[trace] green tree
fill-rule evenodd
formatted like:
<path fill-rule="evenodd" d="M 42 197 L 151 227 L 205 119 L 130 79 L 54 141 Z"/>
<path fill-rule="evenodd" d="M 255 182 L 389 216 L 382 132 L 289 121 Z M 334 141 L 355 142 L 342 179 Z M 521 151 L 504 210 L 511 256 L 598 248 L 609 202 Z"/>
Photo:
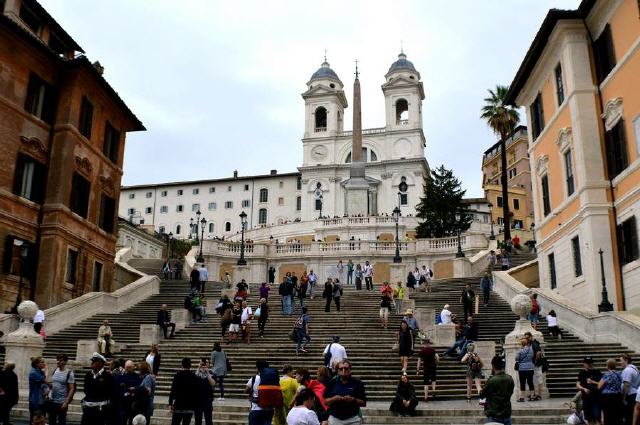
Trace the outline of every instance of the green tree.
<path fill-rule="evenodd" d="M 467 191 L 461 189 L 461 182 L 454 176 L 452 171 L 442 165 L 432 171 L 425 177 L 424 186 L 424 195 L 417 206 L 417 216 L 423 220 L 416 229 L 417 237 L 422 238 L 444 237 L 455 235 L 458 231 L 463 232 L 469 228 L 472 218 L 462 200 Z"/>
<path fill-rule="evenodd" d="M 517 109 L 513 106 L 505 103 L 506 96 L 509 89 L 508 86 L 503 86 L 497 85 L 495 90 L 489 89 L 489 97 L 484 99 L 485 104 L 481 110 L 481 118 L 485 120 L 494 133 L 500 137 L 501 163 L 501 177 L 504 230 L 504 240 L 510 240 L 510 218 L 507 175 L 507 169 L 506 146 L 507 139 L 514 131 L 520 120 Z"/>

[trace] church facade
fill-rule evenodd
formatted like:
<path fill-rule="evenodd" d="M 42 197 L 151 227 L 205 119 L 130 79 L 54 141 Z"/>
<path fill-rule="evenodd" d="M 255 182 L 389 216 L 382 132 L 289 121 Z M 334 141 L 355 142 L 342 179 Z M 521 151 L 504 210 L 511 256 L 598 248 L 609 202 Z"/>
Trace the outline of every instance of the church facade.
<path fill-rule="evenodd" d="M 341 217 L 354 214 L 348 210 L 350 201 L 346 186 L 349 179 L 352 160 L 353 131 L 344 131 L 344 120 L 352 118 L 341 80 L 325 60 L 307 83 L 307 89 L 302 95 L 305 105 L 305 131 L 302 139 L 303 153 L 302 165 L 294 173 L 278 173 L 274 170 L 267 174 L 252 176 L 237 176 L 219 179 L 130 186 L 122 188 L 119 206 L 119 215 L 152 228 L 161 233 L 171 233 L 178 238 L 189 238 L 190 222 L 199 209 L 207 221 L 204 230 L 204 238 L 235 235 L 240 229 L 239 213 L 247 213 L 247 229 L 284 224 L 288 222 L 314 220 L 320 217 Z M 385 105 L 385 126 L 361 130 L 361 155 L 355 160 L 364 162 L 364 178 L 367 183 L 366 215 L 390 214 L 399 205 L 403 215 L 414 215 L 423 190 L 423 180 L 429 169 L 424 153 L 426 142 L 422 126 L 422 105 L 425 95 L 419 73 L 402 52 L 385 75 L 385 81 L 381 88 Z"/>

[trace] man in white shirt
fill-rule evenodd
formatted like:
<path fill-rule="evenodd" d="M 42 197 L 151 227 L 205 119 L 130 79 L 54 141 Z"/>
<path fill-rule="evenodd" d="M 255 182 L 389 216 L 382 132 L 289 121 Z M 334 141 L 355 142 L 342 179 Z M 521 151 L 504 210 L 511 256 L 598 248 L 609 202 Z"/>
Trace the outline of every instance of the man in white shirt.
<path fill-rule="evenodd" d="M 334 365 L 342 360 L 347 358 L 346 350 L 343 345 L 339 344 L 340 338 L 339 336 L 333 336 L 333 342 L 327 345 L 324 350 L 323 355 L 325 359 L 325 365 L 332 370 Z"/>
<path fill-rule="evenodd" d="M 204 263 L 203 263 L 201 267 L 199 269 L 200 292 L 201 294 L 205 294 L 205 285 L 208 279 L 208 271 Z"/>
<path fill-rule="evenodd" d="M 366 261 L 364 268 L 363 273 L 365 279 L 366 289 L 369 290 L 373 290 L 372 275 L 373 277 L 373 266 L 368 262 L 370 261 Z"/>
<path fill-rule="evenodd" d="M 301 390 L 299 394 L 296 396 L 295 401 L 296 406 L 290 410 L 287 416 L 287 425 L 319 425 L 320 423 L 316 413 L 311 409 L 313 406 L 313 402 L 315 395 L 312 390 L 306 388 Z"/>
<path fill-rule="evenodd" d="M 39 334 L 41 329 L 42 329 L 43 323 L 45 319 L 45 314 L 43 310 L 39 309 L 38 309 L 33 319 L 34 329 L 35 332 Z"/>
<path fill-rule="evenodd" d="M 317 282 L 317 276 L 313 270 L 310 270 L 309 274 L 308 275 L 308 285 L 309 283 L 308 291 L 310 298 L 313 299 L 314 297 L 314 289 Z"/>
<path fill-rule="evenodd" d="M 450 310 L 448 309 L 450 308 L 449 304 L 445 304 L 440 314 L 441 323 L 439 324 L 443 325 L 450 324 L 452 323 L 452 314 Z"/>
<path fill-rule="evenodd" d="M 623 385 L 622 389 L 624 406 L 623 407 L 623 417 L 627 421 L 624 423 L 632 424 L 633 413 L 634 411 L 635 402 L 639 393 L 640 381 L 640 372 L 636 366 L 632 364 L 632 360 L 629 354 L 622 354 L 620 357 L 620 362 L 623 368 L 621 375 Z"/>

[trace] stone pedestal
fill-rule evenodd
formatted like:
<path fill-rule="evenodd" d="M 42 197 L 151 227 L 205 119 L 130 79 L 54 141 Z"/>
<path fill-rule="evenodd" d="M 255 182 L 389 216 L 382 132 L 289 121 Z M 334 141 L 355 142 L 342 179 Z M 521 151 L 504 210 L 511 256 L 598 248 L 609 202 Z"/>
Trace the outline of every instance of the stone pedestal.
<path fill-rule="evenodd" d="M 41 336 L 33 330 L 33 324 L 28 321 L 20 322 L 18 329 L 8 335 L 5 342 L 6 352 L 6 362 L 13 362 L 15 365 L 15 372 L 18 377 L 19 387 L 20 392 L 28 391 L 29 384 L 28 375 L 31 368 L 31 358 L 42 356 L 43 351 L 45 344 Z"/>
<path fill-rule="evenodd" d="M 445 347 L 449 348 L 454 344 L 455 340 L 455 325 L 438 325 L 432 324 L 427 326 L 424 330 L 426 335 L 432 342 L 434 346 L 439 347 Z"/>
<path fill-rule="evenodd" d="M 496 352 L 495 343 L 494 341 L 478 341 L 474 343 L 476 352 L 480 358 L 483 363 L 483 370 L 484 376 L 488 378 L 491 374 L 491 361 L 495 355 Z"/>
<path fill-rule="evenodd" d="M 435 326 L 435 310 L 432 308 L 416 308 L 414 312 L 414 318 L 417 320 L 419 328 L 424 331 L 428 329 L 431 326 Z"/>
<path fill-rule="evenodd" d="M 514 330 L 505 337 L 504 349 L 505 357 L 505 369 L 506 373 L 510 374 L 514 380 L 516 389 L 512 397 L 512 402 L 516 401 L 518 397 L 519 381 L 518 372 L 514 370 L 516 353 L 521 348 L 520 341 L 526 332 L 531 332 L 533 338 L 539 342 L 542 349 L 544 350 L 544 339 L 542 333 L 533 329 L 529 320 L 524 317 L 531 311 L 531 302 L 528 296 L 521 294 L 515 296 L 511 302 L 511 306 L 514 313 L 520 317 L 515 324 Z M 539 386 L 540 394 L 544 399 L 549 398 L 549 393 L 546 384 L 546 374 L 542 374 L 541 383 L 537 383 L 538 376 L 534 376 L 534 383 Z"/>
<path fill-rule="evenodd" d="M 185 309 L 171 309 L 171 316 L 172 320 L 176 325 L 176 331 L 182 330 L 182 329 L 186 328 L 191 321 L 191 315 L 189 311 Z"/>
<path fill-rule="evenodd" d="M 403 306 L 402 306 L 404 311 L 400 312 L 403 314 L 407 309 L 411 309 L 415 310 L 415 301 L 416 300 L 407 298 L 403 300 Z"/>
<path fill-rule="evenodd" d="M 139 340 L 140 344 L 144 344 L 148 345 L 157 344 L 160 339 L 161 330 L 159 326 L 154 324 L 140 324 L 140 331 Z"/>
<path fill-rule="evenodd" d="M 369 184 L 364 177 L 355 176 L 350 178 L 345 182 L 344 187 L 346 191 L 345 200 L 346 198 L 345 213 L 349 215 L 360 215 L 364 217 L 368 216 L 369 212 L 368 198 Z"/>
<path fill-rule="evenodd" d="M 471 277 L 471 264 L 468 258 L 464 257 L 456 257 L 453 261 L 453 277 L 456 278 Z"/>
<path fill-rule="evenodd" d="M 83 340 L 77 340 L 76 357 L 76 361 L 81 362 L 81 364 L 86 365 L 94 353 L 99 351 L 98 343 L 96 339 L 87 339 Z"/>
<path fill-rule="evenodd" d="M 244 279 L 249 285 L 248 293 L 250 291 L 251 275 L 251 271 L 250 266 L 246 265 L 233 265 L 233 276 L 234 282 L 232 282 L 232 286 L 239 282 Z"/>
<path fill-rule="evenodd" d="M 400 280 L 400 282 L 404 281 L 406 265 L 402 263 L 391 263 L 389 267 L 390 267 L 390 283 L 395 286 Z"/>

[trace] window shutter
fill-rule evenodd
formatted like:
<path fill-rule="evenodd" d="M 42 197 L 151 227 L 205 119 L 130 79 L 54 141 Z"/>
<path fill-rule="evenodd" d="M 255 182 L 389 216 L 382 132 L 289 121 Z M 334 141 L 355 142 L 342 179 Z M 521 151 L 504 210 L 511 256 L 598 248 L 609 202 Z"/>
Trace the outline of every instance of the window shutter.
<path fill-rule="evenodd" d="M 11 263 L 13 256 L 13 242 L 15 237 L 11 235 L 6 235 L 5 242 L 3 260 L 2 271 L 6 274 L 10 273 L 11 269 Z"/>
<path fill-rule="evenodd" d="M 22 184 L 24 169 L 25 162 L 23 154 L 18 154 L 16 162 L 14 177 L 13 188 L 13 193 L 17 195 L 22 195 Z"/>

